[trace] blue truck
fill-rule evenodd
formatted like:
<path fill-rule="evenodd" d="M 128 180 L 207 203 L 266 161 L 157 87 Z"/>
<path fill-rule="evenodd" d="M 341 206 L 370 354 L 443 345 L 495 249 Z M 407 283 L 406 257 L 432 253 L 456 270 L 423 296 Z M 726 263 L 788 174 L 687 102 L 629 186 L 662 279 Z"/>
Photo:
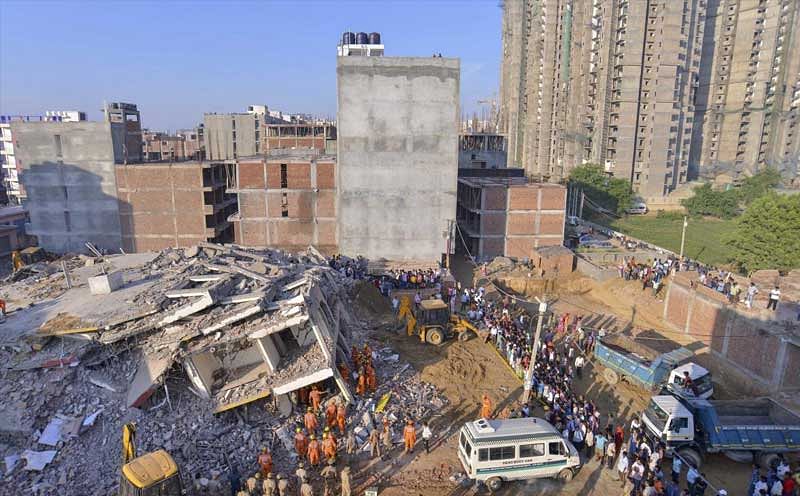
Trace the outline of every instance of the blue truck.
<path fill-rule="evenodd" d="M 666 444 L 669 456 L 676 454 L 695 467 L 701 466 L 705 453 L 721 453 L 736 461 L 744 463 L 758 463 L 763 467 L 775 466 L 781 453 L 800 452 L 800 416 L 768 398 L 744 400 L 722 400 L 687 399 L 671 395 L 657 395 L 652 398 L 641 419 L 647 435 Z"/>
<path fill-rule="evenodd" d="M 653 392 L 665 390 L 677 395 L 692 398 L 710 398 L 713 394 L 713 386 L 711 376 L 708 370 L 687 360 L 694 354 L 683 346 L 666 353 L 659 353 L 639 343 L 632 338 L 622 334 L 612 334 L 599 337 L 594 348 L 595 364 L 601 366 L 601 374 L 606 382 L 613 386 L 622 380 Z M 685 381 L 687 374 L 691 381 L 690 387 Z"/>

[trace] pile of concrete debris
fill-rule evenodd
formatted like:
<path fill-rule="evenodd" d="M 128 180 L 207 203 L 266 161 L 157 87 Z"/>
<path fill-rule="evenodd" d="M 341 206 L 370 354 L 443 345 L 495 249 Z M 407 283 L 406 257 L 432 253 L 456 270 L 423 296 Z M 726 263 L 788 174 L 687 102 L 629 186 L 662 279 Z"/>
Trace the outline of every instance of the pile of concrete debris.
<path fill-rule="evenodd" d="M 121 457 L 121 425 L 137 422 L 139 453 L 164 448 L 176 458 L 186 485 L 196 478 L 205 480 L 236 467 L 244 475 L 255 469 L 256 453 L 261 446 L 271 446 L 276 467 L 289 473 L 295 469 L 290 436 L 299 417 L 296 392 L 313 384 L 328 392 L 326 399 L 350 404 L 350 427 L 363 442 L 375 423 L 375 399 L 354 397 L 349 386 L 353 378 L 341 376 L 336 364 L 349 363 L 350 348 L 368 341 L 371 328 L 351 314 L 353 280 L 342 276 L 313 247 L 298 256 L 275 250 L 253 251 L 227 245 L 204 244 L 198 247 L 154 253 L 82 258 L 59 271 L 44 270 L 0 289 L 9 311 L 0 328 L 0 397 L 0 455 L 5 458 L 0 486 L 31 494 L 110 494 L 117 484 Z M 445 402 L 389 349 L 379 349 L 373 356 L 382 386 L 372 398 L 391 397 L 383 413 L 396 420 L 410 414 L 422 419 Z M 57 297 L 41 298 L 45 286 Z"/>

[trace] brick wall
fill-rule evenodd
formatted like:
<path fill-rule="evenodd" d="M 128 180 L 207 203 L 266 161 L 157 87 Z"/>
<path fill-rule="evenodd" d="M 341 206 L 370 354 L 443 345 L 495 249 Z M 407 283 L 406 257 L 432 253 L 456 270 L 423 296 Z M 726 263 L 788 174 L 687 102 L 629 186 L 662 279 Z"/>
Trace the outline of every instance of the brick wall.
<path fill-rule="evenodd" d="M 123 248 L 126 252 L 137 252 L 159 250 L 169 247 L 187 247 L 214 237 L 206 228 L 203 180 L 203 167 L 198 162 L 193 164 L 116 166 L 115 170 L 117 181 L 117 191 L 122 232 Z"/>
<path fill-rule="evenodd" d="M 311 243 L 322 251 L 332 253 L 336 251 L 336 198 L 335 163 L 329 159 L 301 158 L 288 156 L 242 161 L 238 163 L 239 178 L 237 191 L 240 203 L 236 242 L 242 245 L 257 247 L 269 246 L 292 250 L 304 249 Z"/>
<path fill-rule="evenodd" d="M 563 244 L 565 213 L 566 189 L 559 185 L 533 183 L 524 185 L 516 185 L 508 188 L 506 237 L 505 248 L 505 256 L 520 258 L 532 258 L 534 248 L 541 246 L 550 246 Z"/>
<path fill-rule="evenodd" d="M 708 346 L 714 356 L 720 359 L 722 363 L 749 377 L 771 392 L 783 391 L 800 388 L 800 381 L 796 372 L 800 355 L 800 347 L 790 339 L 781 338 L 787 334 L 784 328 L 772 320 L 766 320 L 745 312 L 739 307 L 729 304 L 724 296 L 714 290 L 692 283 L 698 274 L 686 271 L 671 278 L 665 303 L 664 318 L 673 328 Z"/>

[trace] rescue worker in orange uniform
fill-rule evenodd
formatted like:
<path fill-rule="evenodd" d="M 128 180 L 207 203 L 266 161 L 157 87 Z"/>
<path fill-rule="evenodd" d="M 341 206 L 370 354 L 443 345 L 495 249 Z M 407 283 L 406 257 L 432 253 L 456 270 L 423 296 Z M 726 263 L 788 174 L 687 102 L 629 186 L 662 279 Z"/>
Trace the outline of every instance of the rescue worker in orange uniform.
<path fill-rule="evenodd" d="M 308 447 L 308 440 L 306 436 L 302 431 L 302 429 L 298 427 L 296 430 L 296 434 L 294 439 L 295 447 L 297 453 L 300 458 L 304 457 L 306 455 Z"/>
<path fill-rule="evenodd" d="M 257 461 L 261 469 L 262 476 L 266 477 L 272 471 L 273 465 L 272 459 L 271 455 L 266 447 L 262 447 L 261 453 L 258 457 Z"/>
<path fill-rule="evenodd" d="M 343 403 L 339 403 L 337 410 L 336 419 L 337 424 L 340 432 L 340 434 L 344 435 L 346 424 L 346 408 Z"/>
<path fill-rule="evenodd" d="M 322 448 L 325 458 L 330 462 L 335 461 L 336 453 L 336 442 L 329 434 L 325 433 L 323 436 Z"/>
<path fill-rule="evenodd" d="M 364 359 L 366 364 L 372 365 L 372 353 L 370 348 L 368 344 L 366 342 L 364 345 L 363 353 Z"/>
<path fill-rule="evenodd" d="M 349 385 L 350 377 L 350 371 L 347 365 L 343 362 L 341 362 L 338 367 L 339 372 L 343 379 L 345 383 Z"/>
<path fill-rule="evenodd" d="M 358 380 L 356 390 L 357 394 L 362 396 L 366 393 L 367 385 L 367 381 L 365 372 L 363 368 L 359 370 Z"/>
<path fill-rule="evenodd" d="M 307 451 L 307 456 L 309 463 L 313 466 L 317 466 L 320 461 L 320 456 L 321 456 L 319 443 L 316 439 L 314 435 L 310 435 L 310 440 Z"/>
<path fill-rule="evenodd" d="M 336 405 L 333 401 L 330 401 L 327 406 L 325 413 L 326 421 L 326 426 L 330 427 L 333 425 L 336 419 L 337 410 Z"/>
<path fill-rule="evenodd" d="M 304 417 L 304 421 L 306 429 L 309 434 L 313 434 L 317 427 L 317 419 L 311 407 L 308 407 L 306 413 Z"/>
<path fill-rule="evenodd" d="M 372 392 L 375 392 L 377 387 L 377 381 L 375 371 L 373 367 L 368 363 L 365 370 L 366 372 L 366 381 L 367 389 Z"/>
<path fill-rule="evenodd" d="M 413 424 L 413 420 L 408 420 L 406 425 L 403 431 L 403 435 L 405 444 L 405 453 L 413 452 L 414 447 L 416 440 L 416 430 Z"/>
<path fill-rule="evenodd" d="M 492 411 L 492 405 L 491 401 L 488 396 L 489 395 L 484 394 L 482 400 L 482 406 L 480 412 L 480 418 L 491 419 Z"/>
<path fill-rule="evenodd" d="M 314 412 L 319 411 L 321 401 L 322 393 L 316 386 L 312 386 L 312 389 L 309 395 Z"/>
<path fill-rule="evenodd" d="M 307 387 L 303 387 L 298 390 L 298 400 L 299 404 L 306 405 L 309 403 L 309 388 Z"/>

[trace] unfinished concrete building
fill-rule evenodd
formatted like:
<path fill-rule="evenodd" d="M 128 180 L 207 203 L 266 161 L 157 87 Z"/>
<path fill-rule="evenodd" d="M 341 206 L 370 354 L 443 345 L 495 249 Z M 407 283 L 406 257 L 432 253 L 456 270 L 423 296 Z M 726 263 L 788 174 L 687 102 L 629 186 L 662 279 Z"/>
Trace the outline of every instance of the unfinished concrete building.
<path fill-rule="evenodd" d="M 507 163 L 506 144 L 506 137 L 499 134 L 482 132 L 464 133 L 459 136 L 459 152 L 458 165 L 459 169 L 466 168 L 495 169 L 505 168 Z"/>
<path fill-rule="evenodd" d="M 513 0 L 504 3 L 503 54 L 501 77 L 501 120 L 509 139 L 508 166 L 521 166 L 533 177 L 557 180 L 565 178 L 573 167 L 589 162 L 603 164 L 609 173 L 631 181 L 635 190 L 645 197 L 664 195 L 686 180 L 691 139 L 693 86 L 699 67 L 703 1 L 648 3 L 610 0 L 587 0 L 579 2 L 560 0 Z"/>
<path fill-rule="evenodd" d="M 52 252 L 85 252 L 85 242 L 90 242 L 99 248 L 117 252 L 122 246 L 121 231 L 115 179 L 115 147 L 110 122 L 11 122 L 11 128 L 16 144 L 16 159 L 21 171 L 21 180 L 27 194 L 25 205 L 30 215 L 30 223 L 26 229 L 29 234 L 37 236 L 41 247 Z"/>
<path fill-rule="evenodd" d="M 566 188 L 562 185 L 543 183 L 529 183 L 526 177 L 459 177 L 458 182 L 458 199 L 457 222 L 470 253 L 480 261 L 490 260 L 497 256 L 506 256 L 520 259 L 532 257 L 534 248 L 555 245 L 562 245 L 564 237 L 566 204 Z"/>
<path fill-rule="evenodd" d="M 709 0 L 704 32 L 703 63 L 700 71 L 696 101 L 696 121 L 692 161 L 695 174 L 712 177 L 722 173 L 735 174 L 743 172 L 749 175 L 769 165 L 786 172 L 788 176 L 796 176 L 800 139 L 798 135 L 798 109 L 800 101 L 800 15 L 797 2 L 790 0 Z"/>
<path fill-rule="evenodd" d="M 122 237 L 122 247 L 125 252 L 139 252 L 193 246 L 201 242 L 231 243 L 234 239 L 233 228 L 227 218 L 237 211 L 236 196 L 226 192 L 226 188 L 236 180 L 231 176 L 235 169 L 233 163 L 193 162 L 168 164 L 117 165 L 115 173 Z"/>
<path fill-rule="evenodd" d="M 143 139 L 140 112 L 135 104 L 116 102 L 105 104 L 104 110 L 105 120 L 110 123 L 111 132 L 113 136 L 114 156 L 115 163 L 137 163 L 143 161 L 142 143 Z"/>
<path fill-rule="evenodd" d="M 335 153 L 336 127 L 334 123 L 322 122 L 292 123 L 265 123 L 265 131 L 263 135 L 263 142 L 261 148 L 266 153 L 273 150 L 308 148 L 327 153 Z"/>
<path fill-rule="evenodd" d="M 143 130 L 143 155 L 144 161 L 171 161 L 171 162 L 202 159 L 200 152 L 200 148 L 196 130 L 185 131 L 173 134 Z"/>
<path fill-rule="evenodd" d="M 337 179 L 338 191 L 338 245 L 342 253 L 376 259 L 424 261 L 429 264 L 438 263 L 446 249 L 449 227 L 455 219 L 458 151 L 460 63 L 458 59 L 440 58 L 371 57 L 341 56 L 337 64 L 338 109 Z"/>
<path fill-rule="evenodd" d="M 236 242 L 244 246 L 259 247 L 269 246 L 292 250 L 312 245 L 325 252 L 332 254 L 337 252 L 336 225 L 336 175 L 335 158 L 312 149 L 292 150 L 274 150 L 266 157 L 251 157 L 237 160 L 236 185 L 228 190 L 238 196 L 239 212 L 230 218 L 234 224 Z"/>
<path fill-rule="evenodd" d="M 261 135 L 264 118 L 264 113 L 250 112 L 252 113 L 204 114 L 204 139 L 207 159 L 214 161 L 219 160 L 234 160 L 240 157 L 252 156 L 261 153 Z"/>

